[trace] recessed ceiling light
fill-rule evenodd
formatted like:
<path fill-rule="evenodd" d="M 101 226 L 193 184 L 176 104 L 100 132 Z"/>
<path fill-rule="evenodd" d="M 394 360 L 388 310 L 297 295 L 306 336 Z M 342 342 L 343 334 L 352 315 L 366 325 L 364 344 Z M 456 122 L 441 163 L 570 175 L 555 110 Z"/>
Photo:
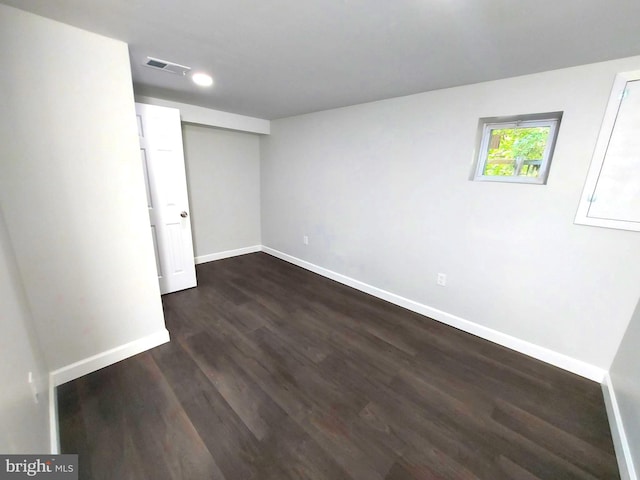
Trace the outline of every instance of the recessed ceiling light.
<path fill-rule="evenodd" d="M 213 85 L 213 78 L 209 75 L 205 73 L 202 73 L 198 72 L 200 73 L 195 73 L 192 75 L 192 79 L 194 83 L 200 86 L 207 87 Z"/>

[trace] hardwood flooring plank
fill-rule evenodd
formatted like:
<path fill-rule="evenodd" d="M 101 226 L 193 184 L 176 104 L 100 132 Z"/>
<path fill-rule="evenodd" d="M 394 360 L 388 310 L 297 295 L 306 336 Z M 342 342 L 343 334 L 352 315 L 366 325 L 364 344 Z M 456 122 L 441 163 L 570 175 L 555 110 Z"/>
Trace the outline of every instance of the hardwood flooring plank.
<path fill-rule="evenodd" d="M 340 390 L 338 386 L 323 378 L 313 374 L 310 364 L 306 364 L 302 356 L 297 356 L 290 352 L 272 335 L 263 330 L 254 332 L 250 335 L 256 339 L 248 355 L 238 349 L 229 350 L 233 358 L 273 399 L 298 425 L 326 451 L 331 454 L 339 465 L 355 479 L 379 479 L 379 474 L 371 467 L 372 463 L 389 461 L 384 457 L 368 455 L 346 435 L 346 418 L 357 415 L 362 406 L 362 401 Z"/>
<path fill-rule="evenodd" d="M 434 349 L 421 352 L 421 357 L 428 360 L 420 363 L 420 368 L 410 367 L 414 372 L 422 374 L 428 373 L 436 378 L 435 383 L 440 378 L 446 378 L 452 389 L 465 392 L 471 387 L 473 392 L 490 399 L 499 392 L 501 398 L 513 403 L 552 424 L 600 448 L 610 448 L 611 444 L 610 434 L 601 435 L 603 431 L 608 432 L 606 417 L 599 412 L 594 412 L 594 406 L 588 401 L 584 401 L 582 396 L 568 394 L 560 388 L 539 388 L 538 384 L 520 380 L 512 375 L 503 376 L 501 371 L 488 367 L 476 362 L 459 360 L 455 352 Z M 582 406 L 578 409 L 574 408 L 577 403 Z M 600 409 L 604 410 L 603 402 Z"/>
<path fill-rule="evenodd" d="M 252 333 L 261 347 L 272 359 L 276 359 L 277 368 L 281 371 L 293 372 L 287 387 L 295 390 L 300 398 L 304 398 L 307 408 L 302 414 L 294 417 L 298 424 L 317 442 L 336 459 L 339 464 L 355 479 L 374 479 L 379 477 L 378 469 L 384 469 L 391 459 L 380 450 L 374 452 L 366 437 L 355 437 L 355 432 L 349 428 L 350 420 L 356 417 L 367 401 L 356 393 L 344 389 L 338 384 L 323 376 L 314 374 L 314 364 L 290 348 L 268 330 L 262 329 Z"/>
<path fill-rule="evenodd" d="M 234 366 L 229 358 L 220 359 L 212 353 L 221 343 L 210 336 L 211 335 L 188 338 L 189 349 L 194 352 L 198 362 L 204 365 L 205 374 L 213 380 L 213 384 L 221 391 L 232 407 L 239 401 L 246 404 L 236 406 L 239 415 L 254 433 L 267 447 L 266 451 L 279 458 L 288 460 L 282 464 L 286 471 L 295 478 L 351 478 L 336 462 L 321 449 L 317 443 L 292 419 L 296 418 L 308 427 L 315 422 L 322 428 L 328 428 L 330 436 L 335 434 L 335 424 L 330 424 L 331 416 L 328 425 L 321 423 L 327 419 L 320 416 L 317 405 L 308 401 L 305 408 L 296 407 L 292 416 L 288 418 L 284 411 L 271 402 L 270 398 L 264 396 L 264 392 L 245 375 L 244 371 Z M 224 378 L 220 373 L 220 364 L 229 374 L 233 369 L 234 379 Z M 287 388 L 295 390 L 297 382 L 292 379 Z M 244 398 L 238 398 L 235 394 L 244 391 Z M 307 417 L 302 415 L 303 411 L 314 412 Z M 241 378 L 242 387 L 237 387 L 237 378 Z M 288 402 L 284 401 L 283 406 L 287 408 Z M 262 402 L 270 404 L 267 409 Z M 266 429 L 266 424 L 271 425 L 271 429 Z M 333 472 L 328 476 L 324 472 Z M 253 404 L 247 405 L 248 400 Z M 254 404 L 258 398 L 258 405 Z"/>
<path fill-rule="evenodd" d="M 470 471 L 467 467 L 454 461 L 438 449 L 431 446 L 424 448 L 408 452 L 397 462 L 397 467 L 392 470 L 392 476 L 387 478 L 407 479 L 416 480 L 480 480 L 480 477 L 476 476 L 475 472 Z"/>
<path fill-rule="evenodd" d="M 540 480 L 540 477 L 534 475 L 530 472 L 519 465 L 513 462 L 509 459 L 501 455 L 498 459 L 498 464 L 504 473 L 507 478 L 511 478 L 521 480 Z"/>
<path fill-rule="evenodd" d="M 351 476 L 326 452 L 295 422 L 291 419 L 287 419 L 281 425 L 277 434 L 271 435 L 264 443 L 264 457 L 271 459 L 273 463 L 280 465 L 288 477 L 294 479 L 317 480 L 351 480 Z M 284 477 L 274 477 L 274 480 Z"/>
<path fill-rule="evenodd" d="M 269 434 L 272 428 L 281 424 L 287 418 L 287 414 L 249 377 L 245 374 L 243 370 L 224 354 L 224 345 L 206 332 L 202 332 L 185 340 L 183 345 L 209 380 L 252 433 L 257 440 L 264 440 Z"/>
<path fill-rule="evenodd" d="M 58 388 L 62 452 L 80 452 L 81 479 L 343 480 L 459 479 L 480 480 L 611 480 L 619 476 L 600 385 L 303 270 L 261 252 L 197 265 L 199 287 L 163 296 L 163 307 L 172 342 L 69 383 Z"/>
<path fill-rule="evenodd" d="M 150 354 L 144 354 L 128 365 L 121 363 L 117 364 L 118 374 L 117 384 L 122 389 L 121 400 L 125 408 L 128 423 L 131 427 L 131 436 L 145 465 L 149 463 L 159 470 L 152 473 L 151 478 L 163 478 L 168 472 L 173 479 L 194 478 L 211 478 L 225 480 L 218 467 L 180 403 L 172 388 L 167 382 L 164 375 Z"/>
<path fill-rule="evenodd" d="M 259 479 L 260 476 L 255 466 L 259 453 L 257 442 L 251 433 L 200 369 L 196 363 L 180 345 L 178 341 L 154 349 L 153 357 L 170 383 L 180 405 L 192 423 L 219 468 L 227 479 Z"/>
<path fill-rule="evenodd" d="M 126 418 L 119 399 L 114 399 L 104 393 L 112 388 L 111 381 L 111 372 L 101 371 L 83 378 L 78 384 L 78 389 L 82 398 L 83 412 L 86 424 L 91 425 L 95 433 L 87 438 L 88 447 L 93 454 L 89 457 L 92 462 L 91 469 L 93 474 L 86 478 L 101 479 L 105 478 L 142 479 L 148 478 L 136 447 L 130 434 L 130 426 Z M 158 471 L 159 478 L 170 478 L 165 475 L 166 468 L 164 467 Z M 103 449 L 103 445 L 108 445 L 109 449 Z"/>
<path fill-rule="evenodd" d="M 78 388 L 80 381 L 66 383 L 57 387 L 57 397 L 59 416 L 59 428 L 60 446 L 61 452 L 73 453 L 79 455 L 78 467 L 79 474 L 79 478 L 85 479 L 89 479 L 93 478 L 91 466 L 91 456 L 87 437 L 88 433 L 85 424 L 82 412 L 83 405 L 78 392 Z M 92 425 L 90 431 L 94 430 Z"/>
<path fill-rule="evenodd" d="M 618 470 L 615 466 L 615 457 L 610 453 L 606 453 L 595 447 L 548 423 L 543 420 L 520 409 L 513 405 L 497 399 L 495 409 L 492 415 L 493 419 L 512 430 L 530 439 L 539 445 L 598 478 L 608 478 L 613 479 L 618 476 Z"/>

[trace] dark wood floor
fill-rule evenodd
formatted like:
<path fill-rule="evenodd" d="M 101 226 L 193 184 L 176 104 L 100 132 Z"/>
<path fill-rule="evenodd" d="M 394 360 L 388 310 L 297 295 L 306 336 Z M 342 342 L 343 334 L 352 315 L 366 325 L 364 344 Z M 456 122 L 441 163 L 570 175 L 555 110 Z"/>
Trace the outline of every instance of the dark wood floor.
<path fill-rule="evenodd" d="M 163 301 L 172 342 L 57 388 L 62 452 L 80 454 L 81 479 L 224 479 L 228 480 L 347 479 L 369 480 L 432 479 L 619 479 L 603 401 L 599 385 L 351 289 L 260 253 L 198 265 L 199 288 L 164 296 Z"/>

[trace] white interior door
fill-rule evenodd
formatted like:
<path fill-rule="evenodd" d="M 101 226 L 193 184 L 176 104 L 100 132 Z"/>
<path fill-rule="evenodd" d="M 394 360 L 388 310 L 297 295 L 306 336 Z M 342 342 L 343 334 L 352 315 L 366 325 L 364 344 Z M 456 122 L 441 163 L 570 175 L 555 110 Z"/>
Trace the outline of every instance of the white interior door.
<path fill-rule="evenodd" d="M 179 110 L 171 108 L 135 103 L 140 143 L 140 152 L 146 187 L 150 226 L 153 238 L 160 289 L 162 294 L 173 292 L 196 286 L 196 278 L 186 179 Z"/>

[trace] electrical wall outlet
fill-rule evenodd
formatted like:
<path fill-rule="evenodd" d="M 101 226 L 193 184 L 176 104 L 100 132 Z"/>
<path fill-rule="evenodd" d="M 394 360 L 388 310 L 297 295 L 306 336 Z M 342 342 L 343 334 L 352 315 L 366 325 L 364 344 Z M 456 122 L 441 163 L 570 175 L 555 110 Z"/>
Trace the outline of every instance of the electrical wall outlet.
<path fill-rule="evenodd" d="M 446 286 L 447 277 L 446 274 L 442 273 L 438 273 L 437 276 L 437 285 L 442 286 Z"/>
<path fill-rule="evenodd" d="M 305 235 L 304 237 L 303 235 L 303 243 L 304 245 L 308 245 L 309 243 L 309 237 Z"/>

